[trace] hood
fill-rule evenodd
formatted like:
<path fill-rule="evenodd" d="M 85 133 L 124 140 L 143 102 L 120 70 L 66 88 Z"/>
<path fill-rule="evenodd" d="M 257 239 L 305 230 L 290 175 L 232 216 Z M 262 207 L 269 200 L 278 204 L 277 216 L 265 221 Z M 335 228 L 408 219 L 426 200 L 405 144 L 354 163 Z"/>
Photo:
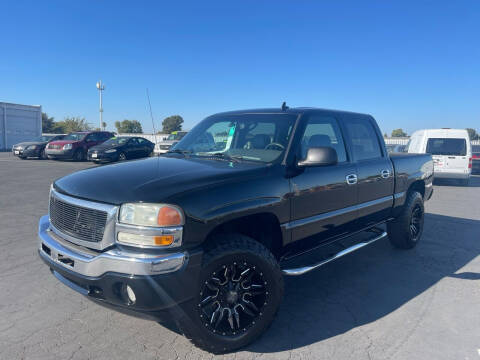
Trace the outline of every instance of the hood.
<path fill-rule="evenodd" d="M 161 145 L 172 145 L 179 142 L 181 140 L 164 140 L 166 141 L 162 141 L 157 144 Z"/>
<path fill-rule="evenodd" d="M 142 160 L 120 163 L 83 170 L 69 175 L 58 180 L 54 184 L 55 189 L 68 195 L 94 201 L 112 204 L 119 204 L 127 202 L 168 202 L 168 199 L 186 191 L 205 189 L 221 182 L 233 182 L 242 181 L 247 178 L 264 176 L 268 168 L 267 164 L 247 163 L 233 163 L 226 161 L 191 158 L 156 157 Z"/>
<path fill-rule="evenodd" d="M 46 143 L 47 142 L 36 141 L 32 141 L 30 142 L 22 142 L 14 145 L 14 147 L 19 147 L 20 145 L 23 149 L 24 148 L 31 145 L 42 145 Z"/>
<path fill-rule="evenodd" d="M 100 144 L 94 146 L 89 149 L 90 152 L 97 151 L 102 151 L 110 149 L 114 149 L 122 147 L 125 144 Z"/>
<path fill-rule="evenodd" d="M 58 141 L 53 141 L 48 144 L 60 145 L 62 146 L 66 144 L 75 143 L 81 141 L 79 140 L 56 140 Z"/>

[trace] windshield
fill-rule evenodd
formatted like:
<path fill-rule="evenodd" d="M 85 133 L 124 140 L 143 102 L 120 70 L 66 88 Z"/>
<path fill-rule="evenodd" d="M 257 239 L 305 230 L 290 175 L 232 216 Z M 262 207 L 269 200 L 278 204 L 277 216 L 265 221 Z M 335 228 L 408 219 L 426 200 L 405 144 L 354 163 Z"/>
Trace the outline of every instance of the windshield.
<path fill-rule="evenodd" d="M 128 137 L 113 137 L 115 138 L 111 138 L 103 143 L 103 145 L 121 145 L 127 143 L 130 138 Z"/>
<path fill-rule="evenodd" d="M 55 137 L 51 135 L 50 136 L 46 135 L 42 136 L 41 136 L 34 139 L 33 141 L 43 142 L 47 142 L 53 139 Z"/>
<path fill-rule="evenodd" d="M 429 138 L 427 144 L 426 152 L 435 155 L 445 155 L 462 156 L 466 156 L 466 140 L 461 138 Z"/>
<path fill-rule="evenodd" d="M 284 152 L 291 134 L 296 115 L 288 114 L 239 114 L 237 115 L 213 116 L 204 120 L 193 129 L 178 143 L 172 148 L 173 152 L 184 152 L 194 156 L 207 157 L 215 156 L 219 157 L 232 158 L 269 163 L 278 160 Z"/>
<path fill-rule="evenodd" d="M 75 140 L 75 141 L 83 139 L 87 134 L 85 133 L 71 133 L 67 135 L 62 139 L 65 140 Z"/>

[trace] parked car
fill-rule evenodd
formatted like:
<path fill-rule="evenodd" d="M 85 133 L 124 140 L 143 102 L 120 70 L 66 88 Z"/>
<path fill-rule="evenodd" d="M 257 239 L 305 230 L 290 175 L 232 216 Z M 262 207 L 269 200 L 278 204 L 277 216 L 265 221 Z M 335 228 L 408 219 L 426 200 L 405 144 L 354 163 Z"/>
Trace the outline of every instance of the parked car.
<path fill-rule="evenodd" d="M 386 144 L 386 146 L 388 153 L 400 153 L 405 152 L 406 145 L 396 144 Z"/>
<path fill-rule="evenodd" d="M 166 153 L 170 148 L 181 140 L 187 133 L 188 132 L 182 131 L 173 131 L 164 141 L 158 142 L 160 143 L 155 144 L 154 152 L 155 154 L 159 154 Z"/>
<path fill-rule="evenodd" d="M 114 137 L 109 139 L 103 143 L 92 147 L 88 151 L 88 160 L 96 162 L 106 162 L 121 161 L 138 158 L 147 157 L 152 153 L 155 144 L 146 139 L 141 137 L 131 137 L 121 136 L 119 137 Z"/>
<path fill-rule="evenodd" d="M 47 156 L 45 152 L 45 148 L 48 142 L 52 141 L 61 140 L 66 135 L 43 135 L 36 138 L 31 141 L 15 144 L 12 148 L 12 153 L 22 159 L 31 158 L 47 159 Z"/>
<path fill-rule="evenodd" d="M 432 154 L 434 163 L 435 173 L 435 178 L 439 178 L 458 179 L 464 186 L 468 185 L 472 169 L 472 153 L 470 139 L 467 130 L 446 128 L 442 129 L 433 129 L 419 130 L 413 133 L 409 141 L 408 148 L 408 153 L 427 153 Z"/>
<path fill-rule="evenodd" d="M 259 337 L 273 320 L 283 296 L 283 275 L 301 275 L 387 236 L 395 248 L 413 249 L 421 239 L 424 219 L 424 202 L 432 196 L 433 162 L 430 154 L 402 154 L 388 155 L 378 126 L 372 116 L 355 113 L 307 108 L 289 109 L 282 105 L 282 109 L 263 109 L 222 113 L 208 117 L 196 126 L 167 154 L 142 160 L 83 170 L 55 181 L 51 187 L 49 214 L 42 217 L 39 223 L 39 254 L 58 280 L 92 300 L 120 311 L 159 320 L 171 318 L 195 345 L 212 352 L 228 352 L 244 346 Z M 54 293 L 49 294 L 53 301 L 69 301 Z"/>
<path fill-rule="evenodd" d="M 480 145 L 472 145 L 472 174 L 480 174 Z"/>
<path fill-rule="evenodd" d="M 46 148 L 46 154 L 49 159 L 69 159 L 77 161 L 86 160 L 88 149 L 105 141 L 114 136 L 113 133 L 105 131 L 86 131 L 84 132 L 74 132 L 67 135 L 61 140 L 50 142 Z"/>

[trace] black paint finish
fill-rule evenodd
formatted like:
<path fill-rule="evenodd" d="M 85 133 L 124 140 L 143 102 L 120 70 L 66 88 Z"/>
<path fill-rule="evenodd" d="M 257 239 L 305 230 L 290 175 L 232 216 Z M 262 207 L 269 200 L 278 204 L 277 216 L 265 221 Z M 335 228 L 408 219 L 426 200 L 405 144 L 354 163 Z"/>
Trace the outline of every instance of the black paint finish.
<path fill-rule="evenodd" d="M 411 154 L 388 156 L 380 131 L 371 116 L 345 112 L 306 108 L 282 110 L 278 109 L 262 109 L 231 112 L 227 114 L 289 113 L 297 115 L 290 143 L 281 162 L 270 164 L 246 161 L 232 162 L 226 159 L 204 158 L 179 154 L 175 154 L 84 170 L 57 180 L 54 185 L 57 190 L 75 197 L 117 205 L 127 202 L 146 202 L 175 204 L 181 207 L 187 216 L 184 234 L 184 246 L 189 249 L 200 245 L 214 229 L 223 224 L 247 216 L 269 215 L 275 224 L 257 223 L 256 227 L 271 226 L 280 227 L 281 239 L 273 239 L 283 246 L 316 235 L 323 241 L 390 219 L 403 203 L 403 195 L 411 186 L 415 186 L 429 198 L 432 189 L 433 167 L 431 156 Z M 372 123 L 382 152 L 381 157 L 368 160 L 356 160 L 354 148 L 349 137 L 344 136 L 348 161 L 333 165 L 298 168 L 298 150 L 307 116 L 318 114 L 335 117 L 343 131 L 346 123 L 352 118 L 363 118 Z M 347 184 L 346 176 L 356 174 L 359 181 L 355 184 Z M 390 175 L 381 177 L 383 171 L 388 171 Z"/>

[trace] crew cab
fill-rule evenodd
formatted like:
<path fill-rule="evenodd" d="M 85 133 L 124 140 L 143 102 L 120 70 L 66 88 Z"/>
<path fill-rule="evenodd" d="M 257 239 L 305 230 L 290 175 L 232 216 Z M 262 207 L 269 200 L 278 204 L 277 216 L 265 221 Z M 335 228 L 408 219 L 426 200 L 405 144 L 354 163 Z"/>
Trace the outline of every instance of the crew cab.
<path fill-rule="evenodd" d="M 73 132 L 68 134 L 61 140 L 53 141 L 48 144 L 45 151 L 46 155 L 49 159 L 68 159 L 78 161 L 86 160 L 88 150 L 92 147 L 100 144 L 114 136 L 113 133 L 105 131 L 84 131 L 82 132 Z"/>
<path fill-rule="evenodd" d="M 312 108 L 289 108 L 284 104 L 280 109 L 255 109 L 216 114 L 203 120 L 166 154 L 142 160 L 83 170 L 57 180 L 51 186 L 49 214 L 42 217 L 39 223 L 39 254 L 58 280 L 94 301 L 122 312 L 156 320 L 173 319 L 180 330 L 197 346 L 214 353 L 234 351 L 258 338 L 273 320 L 283 296 L 284 276 L 299 276 L 371 243 L 388 237 L 393 246 L 400 249 L 411 249 L 417 245 L 422 235 L 424 218 L 424 202 L 432 196 L 433 164 L 431 154 L 388 154 L 381 133 L 372 115 Z"/>

